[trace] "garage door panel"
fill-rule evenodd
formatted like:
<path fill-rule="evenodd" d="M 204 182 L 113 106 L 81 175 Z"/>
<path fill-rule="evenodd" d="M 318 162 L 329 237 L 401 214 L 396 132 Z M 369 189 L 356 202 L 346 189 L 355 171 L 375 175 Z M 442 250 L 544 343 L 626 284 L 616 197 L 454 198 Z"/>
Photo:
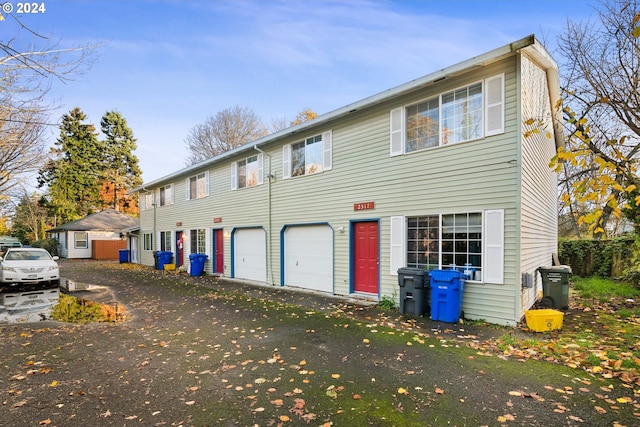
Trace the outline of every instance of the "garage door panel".
<path fill-rule="evenodd" d="M 234 277 L 266 282 L 266 235 L 263 229 L 243 229 L 237 230 L 234 234 Z"/>
<path fill-rule="evenodd" d="M 294 286 L 327 292 L 333 292 L 333 230 L 328 226 L 309 226 L 289 227 L 285 232 L 284 252 L 285 284 L 289 286 Z"/>

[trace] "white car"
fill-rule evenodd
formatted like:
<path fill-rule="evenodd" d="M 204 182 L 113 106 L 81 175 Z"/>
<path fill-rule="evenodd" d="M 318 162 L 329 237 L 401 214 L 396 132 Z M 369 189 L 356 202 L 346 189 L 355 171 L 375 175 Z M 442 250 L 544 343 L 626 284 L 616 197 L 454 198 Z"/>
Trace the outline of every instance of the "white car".
<path fill-rule="evenodd" d="M 29 290 L 42 289 L 47 289 L 59 286 L 59 268 L 57 262 L 58 256 L 51 256 L 47 250 L 39 248 L 8 248 L 0 260 L 0 286 L 4 291 L 29 288 Z"/>

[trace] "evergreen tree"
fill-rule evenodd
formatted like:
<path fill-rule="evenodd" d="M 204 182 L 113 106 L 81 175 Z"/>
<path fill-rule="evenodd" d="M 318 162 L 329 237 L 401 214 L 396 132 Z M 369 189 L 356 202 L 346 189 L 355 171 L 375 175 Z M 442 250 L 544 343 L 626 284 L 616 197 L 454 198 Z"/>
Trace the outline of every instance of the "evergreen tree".
<path fill-rule="evenodd" d="M 100 199 L 100 185 L 101 179 L 104 174 L 104 164 L 102 160 L 105 152 L 104 144 L 98 140 L 95 128 L 92 124 L 83 123 L 87 117 L 78 107 L 63 116 L 60 128 L 60 135 L 51 151 L 53 156 L 40 171 L 38 178 L 40 186 L 48 185 L 48 191 L 51 204 L 54 208 L 54 213 L 62 223 L 81 218 L 102 207 Z"/>
<path fill-rule="evenodd" d="M 138 159 L 133 153 L 136 148 L 136 140 L 124 117 L 118 111 L 109 111 L 101 118 L 101 130 L 106 138 L 103 143 L 104 149 L 102 160 L 105 174 L 102 178 L 102 198 L 105 207 L 108 206 L 123 212 L 137 214 L 137 204 L 136 199 L 126 195 L 130 189 L 142 184 L 141 171 L 138 164 Z"/>

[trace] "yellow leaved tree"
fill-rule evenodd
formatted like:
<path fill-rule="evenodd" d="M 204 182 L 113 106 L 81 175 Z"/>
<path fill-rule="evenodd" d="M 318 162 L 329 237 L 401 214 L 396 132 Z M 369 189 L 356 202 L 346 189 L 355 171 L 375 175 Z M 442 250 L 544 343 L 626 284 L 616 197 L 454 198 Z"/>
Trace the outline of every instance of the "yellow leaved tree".
<path fill-rule="evenodd" d="M 565 34 L 560 38 L 559 49 L 562 54 L 563 88 L 562 111 L 565 124 L 565 144 L 549 164 L 560 173 L 560 196 L 565 208 L 561 215 L 569 220 L 573 234 L 580 238 L 585 233 L 601 238 L 616 234 L 630 224 L 636 226 L 640 224 L 640 199 L 638 169 L 640 142 L 640 6 L 634 1 L 610 0 L 599 2 L 596 22 L 574 23 L 569 21 Z"/>

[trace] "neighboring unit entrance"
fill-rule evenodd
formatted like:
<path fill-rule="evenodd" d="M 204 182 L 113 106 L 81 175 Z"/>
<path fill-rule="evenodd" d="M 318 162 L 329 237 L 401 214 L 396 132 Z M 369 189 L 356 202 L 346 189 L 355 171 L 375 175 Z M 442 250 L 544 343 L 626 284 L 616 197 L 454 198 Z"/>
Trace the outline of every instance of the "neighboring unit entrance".
<path fill-rule="evenodd" d="M 222 229 L 217 229 L 213 231 L 213 258 L 212 263 L 213 273 L 224 274 L 224 237 Z"/>
<path fill-rule="evenodd" d="M 178 268 L 184 265 L 184 243 L 183 232 L 181 231 L 177 231 L 176 234 L 176 258 L 175 256 L 176 264 L 176 268 Z"/>
<path fill-rule="evenodd" d="M 352 223 L 353 248 L 353 257 L 352 261 L 353 273 L 353 288 L 354 292 L 359 292 L 375 294 L 379 294 L 379 234 L 377 221 L 369 221 L 365 222 L 356 222 Z"/>
<path fill-rule="evenodd" d="M 234 245 L 233 253 L 234 265 L 233 277 L 266 282 L 266 236 L 265 231 L 261 228 L 251 228 L 249 229 L 238 229 L 233 233 Z"/>
<path fill-rule="evenodd" d="M 284 263 L 284 285 L 293 286 L 326 292 L 333 292 L 333 231 L 329 225 L 309 225 L 307 226 L 291 226 L 286 228 L 284 232 L 284 251 L 283 255 Z"/>

